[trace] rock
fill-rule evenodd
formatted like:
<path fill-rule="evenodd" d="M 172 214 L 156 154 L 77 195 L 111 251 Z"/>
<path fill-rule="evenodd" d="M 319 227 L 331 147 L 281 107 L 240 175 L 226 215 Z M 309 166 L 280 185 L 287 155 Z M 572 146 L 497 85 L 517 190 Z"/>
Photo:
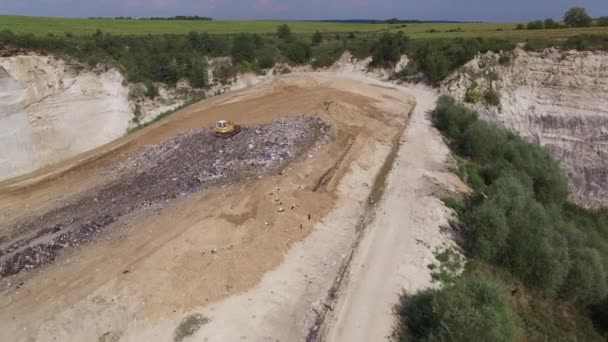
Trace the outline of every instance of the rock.
<path fill-rule="evenodd" d="M 542 53 L 529 52 L 517 47 L 514 51 L 502 54 L 511 58 L 508 64 L 486 65 L 486 70 L 494 69 L 499 79 L 490 83 L 485 76 L 465 77 L 468 67 L 488 58 L 481 54 L 464 66 L 462 70 L 448 77 L 441 85 L 441 93 L 463 100 L 467 90 L 474 82 L 478 84 L 481 94 L 492 86 L 501 95 L 501 108 L 487 107 L 481 102 L 470 106 L 480 112 L 482 118 L 499 124 L 518 133 L 528 140 L 543 146 L 559 161 L 569 179 L 572 199 L 578 204 L 587 207 L 596 207 L 608 205 L 608 183 L 606 177 L 608 164 L 608 115 L 608 53 L 599 51 L 592 52 L 564 51 L 551 47 Z"/>

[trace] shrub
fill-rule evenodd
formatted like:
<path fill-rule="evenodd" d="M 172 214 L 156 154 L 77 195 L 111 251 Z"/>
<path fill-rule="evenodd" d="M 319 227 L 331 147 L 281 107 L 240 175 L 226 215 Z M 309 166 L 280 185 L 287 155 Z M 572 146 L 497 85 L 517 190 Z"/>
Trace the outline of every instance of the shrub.
<path fill-rule="evenodd" d="M 499 93 L 492 89 L 488 89 L 484 94 L 484 97 L 483 97 L 486 104 L 491 106 L 498 107 L 501 105 L 500 97 Z"/>
<path fill-rule="evenodd" d="M 275 65 L 279 52 L 276 48 L 272 47 L 265 47 L 257 50 L 255 53 L 256 54 L 257 68 L 262 69 L 267 69 L 271 68 Z"/>
<path fill-rule="evenodd" d="M 478 87 L 471 87 L 466 91 L 465 96 L 465 102 L 472 103 L 474 104 L 479 102 L 481 98 L 481 95 L 477 88 Z"/>
<path fill-rule="evenodd" d="M 587 248 L 579 248 L 572 251 L 572 266 L 561 291 L 561 296 L 566 299 L 577 303 L 583 305 L 595 304 L 601 301 L 608 293 L 606 271 L 599 254 L 595 249 Z"/>
<path fill-rule="evenodd" d="M 506 65 L 510 64 L 511 60 L 510 56 L 504 53 L 500 55 L 499 60 L 499 64 L 502 65 Z"/>
<path fill-rule="evenodd" d="M 532 21 L 527 24 L 527 29 L 530 30 L 535 30 L 544 29 L 544 22 L 540 20 L 535 20 L 537 21 Z"/>
<path fill-rule="evenodd" d="M 153 99 L 157 97 L 159 94 L 158 88 L 151 82 L 148 82 L 144 85 L 146 86 L 146 90 L 144 94 L 146 96 L 149 98 Z"/>
<path fill-rule="evenodd" d="M 398 61 L 405 50 L 407 46 L 409 39 L 400 32 L 396 33 L 385 32 L 374 45 L 372 48 L 372 63 L 376 66 L 386 66 L 391 65 Z"/>
<path fill-rule="evenodd" d="M 324 46 L 319 46 L 312 49 L 312 56 L 314 60 L 313 65 L 314 68 L 319 68 L 331 66 L 335 61 L 339 58 L 343 51 L 341 48 L 333 46 L 328 45 Z"/>
<path fill-rule="evenodd" d="M 592 24 L 592 19 L 586 12 L 585 8 L 579 7 L 575 7 L 570 9 L 565 13 L 564 18 L 564 23 L 571 27 L 588 27 Z"/>
<path fill-rule="evenodd" d="M 284 41 L 288 41 L 293 38 L 292 33 L 290 27 L 286 24 L 282 24 L 277 27 L 277 37 L 282 40 Z"/>
<path fill-rule="evenodd" d="M 255 53 L 256 45 L 254 37 L 252 34 L 241 33 L 234 36 L 233 41 L 231 55 L 235 64 L 243 61 L 253 62 L 255 58 Z"/>
<path fill-rule="evenodd" d="M 560 24 L 555 21 L 551 18 L 548 18 L 544 20 L 544 28 L 547 29 L 555 29 L 560 28 Z"/>
<path fill-rule="evenodd" d="M 321 32 L 317 31 L 313 34 L 312 39 L 312 44 L 315 45 L 320 45 L 323 40 L 323 36 Z"/>
<path fill-rule="evenodd" d="M 520 25 L 519 23 L 516 27 L 516 30 L 524 30 L 525 28 L 525 26 L 524 25 L 520 23 Z"/>
<path fill-rule="evenodd" d="M 517 327 L 516 320 L 504 289 L 494 282 L 466 277 L 459 280 L 454 284 L 437 291 L 426 291 L 416 296 L 408 303 L 404 302 L 398 312 L 401 323 L 399 331 L 400 341 L 512 341 L 516 337 Z"/>
<path fill-rule="evenodd" d="M 569 269 L 569 260 L 567 244 L 563 237 L 553 230 L 543 206 L 532 198 L 528 198 L 508 212 L 507 216 L 510 232 L 507 245 L 507 249 L 503 258 L 502 263 L 508 267 L 514 275 L 521 279 L 529 286 L 547 295 L 554 296 L 563 283 Z"/>
<path fill-rule="evenodd" d="M 207 64 L 199 59 L 193 59 L 190 67 L 187 73 L 188 73 L 187 77 L 190 83 L 193 88 L 205 88 L 208 84 Z"/>
<path fill-rule="evenodd" d="M 599 18 L 598 17 L 597 24 L 598 26 L 603 27 L 608 27 L 608 16 L 604 16 Z"/>
<path fill-rule="evenodd" d="M 284 46 L 282 51 L 284 56 L 291 62 L 297 64 L 302 64 L 306 63 L 310 60 L 311 56 L 311 50 L 310 46 L 302 42 L 293 42 Z"/>
<path fill-rule="evenodd" d="M 471 240 L 469 248 L 475 257 L 487 261 L 492 261 L 499 255 L 505 251 L 509 231 L 504 210 L 495 202 L 486 201 L 467 215 L 464 220 L 471 236 Z"/>

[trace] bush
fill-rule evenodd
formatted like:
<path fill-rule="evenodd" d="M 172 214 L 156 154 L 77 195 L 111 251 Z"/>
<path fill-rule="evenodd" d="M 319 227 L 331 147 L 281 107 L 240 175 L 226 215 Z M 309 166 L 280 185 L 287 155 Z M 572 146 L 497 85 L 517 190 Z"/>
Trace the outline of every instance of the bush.
<path fill-rule="evenodd" d="M 193 59 L 190 67 L 188 71 L 188 75 L 187 77 L 190 83 L 193 88 L 204 88 L 208 86 L 208 81 L 207 66 L 204 62 L 199 59 Z"/>
<path fill-rule="evenodd" d="M 320 45 L 323 40 L 323 36 L 321 32 L 317 31 L 313 34 L 312 39 L 312 44 L 315 45 Z"/>
<path fill-rule="evenodd" d="M 551 18 L 547 18 L 544 22 L 544 28 L 547 29 L 556 29 L 560 28 L 560 24 L 555 21 Z"/>
<path fill-rule="evenodd" d="M 540 20 L 535 20 L 537 21 L 532 21 L 527 24 L 527 29 L 530 30 L 535 30 L 544 29 L 544 22 Z"/>
<path fill-rule="evenodd" d="M 465 96 L 465 102 L 472 103 L 474 104 L 479 102 L 481 98 L 481 95 L 477 88 L 478 87 L 471 87 L 466 91 Z"/>
<path fill-rule="evenodd" d="M 502 65 L 506 65 L 510 64 L 511 60 L 511 57 L 508 55 L 504 53 L 500 55 L 499 60 L 499 64 Z"/>
<path fill-rule="evenodd" d="M 509 235 L 509 231 L 504 210 L 495 202 L 486 201 L 480 206 L 476 208 L 465 216 L 464 220 L 471 236 L 471 240 L 469 248 L 476 258 L 487 261 L 493 261 L 506 250 L 507 239 Z"/>
<path fill-rule="evenodd" d="M 392 65 L 398 61 L 406 49 L 409 39 L 400 32 L 394 33 L 384 32 L 377 42 L 372 48 L 372 64 L 376 66 L 387 66 Z"/>
<path fill-rule="evenodd" d="M 307 63 L 310 59 L 312 54 L 310 46 L 302 42 L 293 42 L 284 46 L 282 52 L 285 57 L 291 62 L 295 64 L 303 64 Z"/>
<path fill-rule="evenodd" d="M 517 330 L 516 320 L 504 289 L 494 282 L 466 277 L 438 291 L 426 291 L 416 296 L 408 303 L 404 300 L 398 312 L 401 324 L 398 332 L 400 341 L 511 341 L 515 339 Z"/>
<path fill-rule="evenodd" d="M 606 271 L 599 254 L 595 249 L 587 248 L 578 248 L 571 253 L 572 265 L 562 288 L 561 292 L 561 296 L 565 299 L 572 301 L 584 306 L 586 305 L 599 303 L 608 293 Z"/>
<path fill-rule="evenodd" d="M 520 23 L 520 25 L 519 23 L 516 27 L 516 30 L 524 30 L 525 28 L 525 26 L 524 25 Z"/>
<path fill-rule="evenodd" d="M 255 53 L 256 45 L 254 36 L 251 34 L 241 33 L 234 36 L 233 41 L 231 55 L 235 64 L 243 61 L 252 62 L 255 60 Z"/>
<path fill-rule="evenodd" d="M 604 16 L 599 18 L 598 18 L 597 22 L 597 26 L 604 27 L 608 27 L 608 16 Z"/>
<path fill-rule="evenodd" d="M 257 66 L 258 69 L 268 69 L 273 67 L 276 63 L 279 52 L 276 48 L 272 47 L 266 47 L 259 49 L 255 52 L 256 56 Z"/>
<path fill-rule="evenodd" d="M 499 93 L 492 89 L 488 89 L 484 94 L 484 97 L 483 97 L 486 104 L 491 106 L 498 107 L 501 105 L 500 97 Z"/>
<path fill-rule="evenodd" d="M 587 27 L 591 26 L 592 19 L 586 12 L 585 8 L 579 7 L 574 7 L 567 11 L 564 16 L 564 23 L 571 27 Z"/>
<path fill-rule="evenodd" d="M 333 46 L 327 45 L 319 46 L 312 49 L 312 56 L 314 60 L 313 65 L 314 68 L 321 68 L 330 66 L 339 58 L 343 51 L 341 48 Z"/>
<path fill-rule="evenodd" d="M 152 99 L 156 98 L 159 94 L 158 88 L 151 82 L 148 82 L 144 85 L 146 86 L 146 90 L 144 94 L 147 97 Z"/>
<path fill-rule="evenodd" d="M 423 63 L 426 75 L 430 78 L 431 83 L 436 84 L 442 80 L 449 75 L 451 71 L 450 62 L 448 58 L 444 54 L 439 51 L 435 50 L 431 50 L 425 57 Z"/>
<path fill-rule="evenodd" d="M 282 24 L 277 27 L 277 37 L 282 40 L 285 41 L 289 41 L 293 38 L 292 33 L 290 27 L 286 24 Z"/>

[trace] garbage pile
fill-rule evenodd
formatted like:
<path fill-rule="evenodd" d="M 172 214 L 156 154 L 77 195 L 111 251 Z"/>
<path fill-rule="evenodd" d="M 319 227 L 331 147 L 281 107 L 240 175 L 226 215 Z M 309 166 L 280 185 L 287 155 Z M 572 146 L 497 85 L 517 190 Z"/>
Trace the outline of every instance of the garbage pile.
<path fill-rule="evenodd" d="M 13 240 L 0 249 L 0 278 L 11 276 L 25 269 L 32 269 L 40 265 L 52 262 L 63 248 L 78 246 L 89 242 L 107 226 L 122 216 L 142 207 L 166 206 L 173 199 L 213 186 L 248 180 L 279 171 L 292 161 L 314 146 L 329 141 L 330 126 L 318 118 L 306 115 L 293 118 L 279 119 L 267 124 L 243 128 L 239 134 L 226 139 L 216 138 L 212 129 L 190 130 L 157 145 L 151 145 L 141 152 L 131 156 L 109 171 L 113 179 L 108 185 L 91 194 L 86 195 L 76 202 L 70 203 L 27 222 L 21 223 L 18 229 L 25 232 L 38 232 L 34 235 Z"/>

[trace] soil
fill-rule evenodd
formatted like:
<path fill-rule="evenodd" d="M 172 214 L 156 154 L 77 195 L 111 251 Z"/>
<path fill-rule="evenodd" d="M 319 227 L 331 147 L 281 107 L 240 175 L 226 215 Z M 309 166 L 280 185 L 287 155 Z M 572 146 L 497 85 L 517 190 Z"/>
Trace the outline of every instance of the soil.
<path fill-rule="evenodd" d="M 303 116 L 245 128 L 237 137 L 218 139 L 211 129 L 190 130 L 159 144 L 151 146 L 121 163 L 112 171 L 114 180 L 96 191 L 31 220 L 10 230 L 19 238 L 13 242 L 8 235 L 0 236 L 0 241 L 8 241 L 0 245 L 0 278 L 8 277 L 25 269 L 29 270 L 53 261 L 62 249 L 91 242 L 103 229 L 130 212 L 144 207 L 165 206 L 177 198 L 206 188 L 260 177 L 280 170 L 314 145 L 319 146 L 328 139 L 329 127 L 316 117 Z"/>
<path fill-rule="evenodd" d="M 191 339 L 208 340 L 303 340 L 316 320 L 323 303 L 373 208 L 370 203 L 383 167 L 407 120 L 414 102 L 405 89 L 370 79 L 327 73 L 293 74 L 251 88 L 226 94 L 198 103 L 123 139 L 22 178 L 0 184 L 0 233 L 5 247 L 19 240 L 27 242 L 5 250 L 4 260 L 43 242 L 49 245 L 67 230 L 75 232 L 84 224 L 93 224 L 85 241 L 66 245 L 36 269 L 7 273 L 2 280 L 6 287 L 0 298 L 0 340 L 15 341 L 123 341 Z M 208 129 L 219 119 L 228 119 L 244 126 L 243 132 L 221 143 L 230 144 L 242 159 L 242 164 L 226 165 L 238 158 L 223 159 Z M 182 325 L 194 316 L 196 324 Z M 241 167 L 253 161 L 253 167 Z"/>

